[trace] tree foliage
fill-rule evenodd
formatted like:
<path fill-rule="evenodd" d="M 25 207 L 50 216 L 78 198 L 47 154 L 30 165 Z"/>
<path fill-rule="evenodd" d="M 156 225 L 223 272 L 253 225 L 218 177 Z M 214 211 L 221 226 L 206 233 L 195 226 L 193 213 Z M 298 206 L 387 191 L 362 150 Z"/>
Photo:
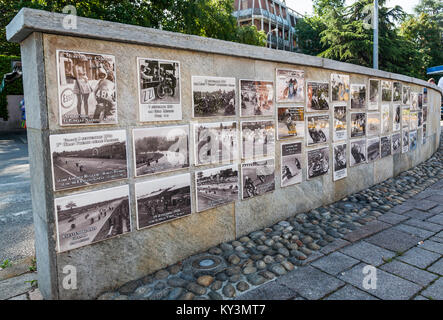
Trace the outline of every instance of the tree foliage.
<path fill-rule="evenodd" d="M 266 46 L 266 34 L 250 26 L 240 27 L 232 13 L 234 9 L 232 0 L 100 0 L 77 1 L 61 0 L 0 0 L 0 53 L 14 55 L 20 54 L 18 45 L 6 42 L 5 27 L 19 11 L 23 7 L 39 9 L 54 12 L 61 12 L 66 5 L 75 5 L 78 16 L 117 22 L 178 32 L 255 45 Z"/>
<path fill-rule="evenodd" d="M 422 0 L 415 10 L 422 13 L 417 16 L 411 16 L 406 14 L 401 7 L 397 6 L 390 8 L 386 6 L 386 0 L 379 0 L 379 69 L 426 79 L 426 67 L 443 64 L 443 52 L 440 22 L 442 9 L 440 0 Z M 298 44 L 300 52 L 360 65 L 371 67 L 373 63 L 373 30 L 370 26 L 372 18 L 373 0 L 358 0 L 349 6 L 345 6 L 343 0 L 314 0 L 314 15 L 306 17 L 299 22 L 297 28 Z"/>

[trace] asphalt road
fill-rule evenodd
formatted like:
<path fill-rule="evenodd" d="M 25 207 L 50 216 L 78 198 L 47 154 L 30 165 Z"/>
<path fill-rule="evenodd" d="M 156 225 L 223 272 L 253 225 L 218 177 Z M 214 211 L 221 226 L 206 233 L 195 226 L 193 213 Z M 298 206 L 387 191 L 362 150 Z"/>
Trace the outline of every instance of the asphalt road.
<path fill-rule="evenodd" d="M 30 180 L 28 156 L 28 149 L 26 141 L 26 134 L 12 134 L 0 133 L 0 264 L 6 259 L 13 261 L 35 255 L 34 244 L 34 233 L 32 211 L 30 188 Z"/>

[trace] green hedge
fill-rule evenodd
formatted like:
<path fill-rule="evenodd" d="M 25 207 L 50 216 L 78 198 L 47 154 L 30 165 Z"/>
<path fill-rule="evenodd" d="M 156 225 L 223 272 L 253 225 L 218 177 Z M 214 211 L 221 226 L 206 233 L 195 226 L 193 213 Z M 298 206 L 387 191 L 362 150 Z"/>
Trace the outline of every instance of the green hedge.
<path fill-rule="evenodd" d="M 5 121 L 8 120 L 7 101 L 7 95 L 23 95 L 23 86 L 22 79 L 20 78 L 11 83 L 6 83 L 4 90 L 0 94 L 0 118 L 3 118 Z M 20 60 L 20 57 L 16 56 L 12 56 L 0 55 L 0 82 L 2 81 L 4 74 L 8 73 L 12 71 L 11 61 L 16 60 Z"/>

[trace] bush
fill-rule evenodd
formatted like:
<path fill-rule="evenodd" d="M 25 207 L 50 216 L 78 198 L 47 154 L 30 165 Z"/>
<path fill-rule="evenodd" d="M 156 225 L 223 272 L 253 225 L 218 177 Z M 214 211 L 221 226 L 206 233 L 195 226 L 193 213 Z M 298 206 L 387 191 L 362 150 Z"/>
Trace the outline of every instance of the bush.
<path fill-rule="evenodd" d="M 7 95 L 23 95 L 23 87 L 22 78 L 16 80 L 11 83 L 5 83 L 5 86 L 3 90 L 0 94 L 0 118 L 3 118 L 5 121 L 8 120 L 7 101 Z M 0 55 L 0 78 L 1 76 L 0 82 L 3 78 L 4 74 L 8 73 L 12 71 L 11 65 L 11 61 L 16 60 L 20 60 L 20 57 L 16 56 L 12 56 Z"/>

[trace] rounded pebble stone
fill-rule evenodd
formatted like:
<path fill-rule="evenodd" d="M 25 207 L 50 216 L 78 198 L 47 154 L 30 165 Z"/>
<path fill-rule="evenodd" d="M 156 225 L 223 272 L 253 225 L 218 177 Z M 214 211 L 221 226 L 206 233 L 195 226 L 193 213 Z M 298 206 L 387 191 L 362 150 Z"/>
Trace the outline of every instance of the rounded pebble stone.
<path fill-rule="evenodd" d="M 235 296 L 236 292 L 235 288 L 230 284 L 226 284 L 228 285 L 224 286 L 222 291 L 225 296 L 229 298 L 231 298 Z"/>
<path fill-rule="evenodd" d="M 237 290 L 241 291 L 242 292 L 243 292 L 249 289 L 249 284 L 244 281 L 240 281 L 237 285 Z"/>
<path fill-rule="evenodd" d="M 197 279 L 197 283 L 202 286 L 205 287 L 207 287 L 211 285 L 214 280 L 214 278 L 212 276 L 208 275 L 202 275 Z"/>

